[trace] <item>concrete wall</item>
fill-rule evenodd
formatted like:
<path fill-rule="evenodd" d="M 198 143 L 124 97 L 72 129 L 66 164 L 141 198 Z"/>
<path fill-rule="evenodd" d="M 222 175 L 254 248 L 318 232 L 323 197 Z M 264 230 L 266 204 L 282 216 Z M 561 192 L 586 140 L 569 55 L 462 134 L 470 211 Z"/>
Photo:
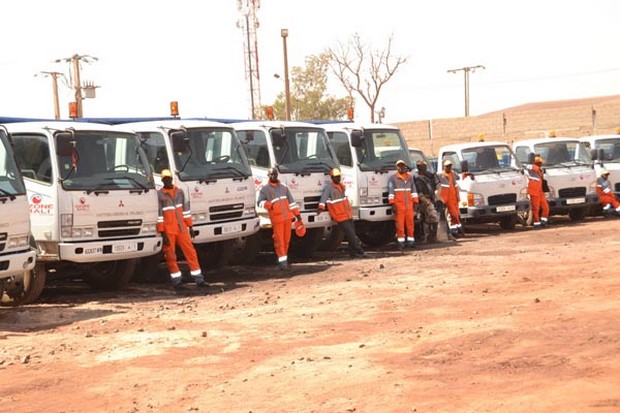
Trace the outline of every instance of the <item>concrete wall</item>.
<path fill-rule="evenodd" d="M 549 102 L 532 103 L 486 114 L 464 118 L 441 119 L 396 123 L 392 124 L 401 129 L 410 147 L 422 149 L 428 156 L 435 156 L 440 147 L 447 144 L 475 141 L 479 140 L 481 134 L 486 141 L 497 140 L 512 143 L 519 140 L 544 136 L 553 131 L 559 136 L 568 136 L 581 137 L 594 134 L 618 133 L 620 125 L 620 95 L 612 96 Z"/>

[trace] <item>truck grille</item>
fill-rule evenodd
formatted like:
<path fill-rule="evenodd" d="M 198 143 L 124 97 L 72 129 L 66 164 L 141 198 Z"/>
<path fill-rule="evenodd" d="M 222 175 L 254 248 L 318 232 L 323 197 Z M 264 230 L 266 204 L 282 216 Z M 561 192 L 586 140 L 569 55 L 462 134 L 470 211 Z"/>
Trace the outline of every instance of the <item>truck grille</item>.
<path fill-rule="evenodd" d="M 8 237 L 8 233 L 6 232 L 2 232 L 4 233 L 0 233 L 0 241 L 2 241 L 0 244 L 0 252 L 2 252 L 5 248 L 6 244 L 5 240 L 6 241 Z"/>
<path fill-rule="evenodd" d="M 388 200 L 389 192 L 383 192 L 382 195 L 382 204 L 387 205 L 389 203 Z"/>
<path fill-rule="evenodd" d="M 575 187 L 571 188 L 560 189 L 558 194 L 560 198 L 564 198 L 583 197 L 586 195 L 586 188 L 584 187 Z"/>
<path fill-rule="evenodd" d="M 617 192 L 620 192 L 620 182 L 619 182 L 615 184 L 615 190 L 613 191 Z"/>
<path fill-rule="evenodd" d="M 131 219 L 128 220 L 101 221 L 97 223 L 98 232 L 98 236 L 102 238 L 121 237 L 139 235 L 142 224 L 142 219 Z"/>
<path fill-rule="evenodd" d="M 304 197 L 304 201 L 303 209 L 306 210 L 314 210 L 318 209 L 318 205 L 320 200 L 320 196 L 310 196 L 308 197 Z"/>
<path fill-rule="evenodd" d="M 223 221 L 242 217 L 244 208 L 244 203 L 237 203 L 235 204 L 231 204 L 215 206 L 209 208 L 209 217 L 210 221 L 214 222 L 219 221 Z"/>
<path fill-rule="evenodd" d="M 517 195 L 513 193 L 507 193 L 509 194 L 504 194 L 496 195 L 488 197 L 488 205 L 490 206 L 510 204 L 516 203 Z"/>

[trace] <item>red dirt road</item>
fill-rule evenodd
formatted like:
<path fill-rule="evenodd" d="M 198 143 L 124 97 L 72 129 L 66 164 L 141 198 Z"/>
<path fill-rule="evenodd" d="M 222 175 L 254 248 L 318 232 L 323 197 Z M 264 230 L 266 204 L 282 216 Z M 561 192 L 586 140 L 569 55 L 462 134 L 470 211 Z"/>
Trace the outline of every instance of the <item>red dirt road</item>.
<path fill-rule="evenodd" d="M 196 290 L 189 296 L 177 296 L 166 286 L 139 284 L 120 294 L 96 293 L 72 284 L 47 289 L 41 303 L 19 308 L 0 308 L 0 410 L 10 412 L 347 412 L 619 412 L 620 406 L 620 222 L 594 218 L 577 225 L 557 218 L 558 224 L 540 231 L 520 228 L 512 232 L 501 232 L 497 226 L 481 227 L 456 243 L 420 248 L 402 255 L 392 247 L 370 253 L 370 259 L 352 261 L 341 251 L 321 255 L 315 262 L 297 263 L 288 275 L 276 271 L 270 265 L 230 268 L 211 276 L 209 295 Z"/>

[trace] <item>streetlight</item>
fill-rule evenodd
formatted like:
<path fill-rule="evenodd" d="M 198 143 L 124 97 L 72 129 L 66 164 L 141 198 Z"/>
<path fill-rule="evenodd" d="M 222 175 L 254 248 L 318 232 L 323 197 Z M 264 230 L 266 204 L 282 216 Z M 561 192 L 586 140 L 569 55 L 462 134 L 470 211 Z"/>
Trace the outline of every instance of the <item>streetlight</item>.
<path fill-rule="evenodd" d="M 289 79 L 288 62 L 287 49 L 287 45 L 288 29 L 281 29 L 281 36 L 283 40 L 283 51 L 284 61 L 285 91 L 286 113 L 286 120 L 289 121 L 291 120 L 291 111 L 290 98 Z"/>
<path fill-rule="evenodd" d="M 456 69 L 452 69 L 447 71 L 449 73 L 455 73 L 458 71 L 464 71 L 465 91 L 465 117 L 469 117 L 469 72 L 474 73 L 476 69 L 480 68 L 483 69 L 487 69 L 481 65 L 466 67 Z"/>
<path fill-rule="evenodd" d="M 68 58 L 55 59 L 55 63 L 66 62 L 71 62 L 73 69 L 73 86 L 75 90 L 75 99 L 77 111 L 77 117 L 80 118 L 83 116 L 82 103 L 83 98 L 82 93 L 82 89 L 80 77 L 80 73 L 79 62 L 82 61 L 86 63 L 90 63 L 94 61 L 98 61 L 98 58 L 88 55 L 80 55 L 76 54 Z M 89 88 L 93 89 L 94 85 L 89 86 Z"/>

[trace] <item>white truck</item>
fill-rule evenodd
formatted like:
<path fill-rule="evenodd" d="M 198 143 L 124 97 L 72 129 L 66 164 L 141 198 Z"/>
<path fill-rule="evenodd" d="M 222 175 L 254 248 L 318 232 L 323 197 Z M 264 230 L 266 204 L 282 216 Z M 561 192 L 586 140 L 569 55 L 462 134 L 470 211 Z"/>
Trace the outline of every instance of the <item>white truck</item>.
<path fill-rule="evenodd" d="M 47 277 L 80 277 L 94 287 L 109 290 L 123 288 L 131 280 L 138 258 L 156 254 L 161 250 L 162 240 L 155 230 L 158 214 L 156 192 L 150 168 L 137 136 L 129 130 L 107 125 L 54 121 L 5 123 L 13 141 L 15 154 L 23 176 L 28 196 L 32 232 L 38 248 L 37 263 L 29 274 L 31 290 L 27 292 L 24 303 L 36 300 Z"/>
<path fill-rule="evenodd" d="M 460 192 L 460 215 L 464 224 L 473 223 L 498 223 L 502 229 L 513 229 L 518 221 L 518 214 L 529 211 L 529 202 L 527 196 L 527 182 L 520 164 L 509 145 L 503 142 L 482 141 L 459 144 L 447 145 L 440 148 L 438 152 L 438 165 L 443 165 L 443 161 L 450 160 L 453 165 L 453 170 L 465 177 L 457 181 Z"/>
<path fill-rule="evenodd" d="M 249 238 L 260 230 L 259 221 L 255 206 L 256 196 L 252 171 L 244 150 L 234 128 L 225 124 L 204 120 L 158 120 L 130 123 L 121 125 L 136 132 L 140 138 L 155 177 L 155 181 L 158 188 L 162 186 L 160 175 L 161 169 L 170 169 L 174 175 L 174 183 L 183 189 L 189 201 L 195 235 L 193 239 L 202 268 L 218 268 L 228 264 L 234 251 L 235 240 L 242 238 Z"/>
<path fill-rule="evenodd" d="M 394 219 L 391 207 L 388 202 L 388 179 L 396 170 L 396 161 L 403 159 L 408 167 L 414 169 L 404 137 L 398 128 L 390 125 L 378 124 L 343 123 L 328 123 L 320 125 L 326 130 L 335 149 L 342 173 L 342 182 L 347 186 L 347 194 L 352 206 L 355 223 L 356 232 L 361 241 L 370 246 L 379 246 L 393 241 L 395 237 Z"/>
<path fill-rule="evenodd" d="M 596 174 L 593 168 L 591 157 L 584 143 L 573 137 L 546 137 L 518 141 L 513 144 L 513 148 L 518 160 L 523 164 L 532 165 L 534 156 L 539 155 L 544 159 L 545 178 L 548 183 L 550 191 L 546 194 L 550 209 L 550 215 L 568 215 L 571 220 L 578 221 L 583 220 L 592 208 L 598 204 L 598 197 L 595 192 L 596 184 Z"/>
<path fill-rule="evenodd" d="M 277 167 L 280 181 L 287 185 L 300 208 L 301 215 L 307 230 L 306 235 L 299 239 L 294 233 L 291 244 L 291 254 L 301 256 L 310 256 L 316 251 L 323 239 L 326 228 L 333 225 L 329 214 L 317 215 L 318 205 L 323 188 L 330 180 L 329 174 L 331 169 L 339 166 L 333 147 L 323 128 L 309 123 L 289 121 L 246 121 L 231 124 L 235 129 L 244 147 L 251 165 L 256 193 L 255 198 L 263 185 L 268 183 L 267 171 L 271 167 Z M 257 207 L 261 229 L 269 230 L 271 226 L 267 210 Z M 265 236 L 270 231 L 261 231 L 258 235 L 261 244 L 265 243 Z M 253 255 L 248 252 L 244 256 L 250 260 Z"/>
<path fill-rule="evenodd" d="M 620 134 L 610 134 L 606 135 L 593 135 L 579 139 L 589 148 L 594 164 L 594 168 L 597 179 L 600 175 L 600 171 L 604 168 L 609 172 L 609 179 L 612 185 L 616 198 L 620 200 Z M 599 204 L 597 208 L 592 208 L 591 213 L 602 214 L 602 209 Z"/>
<path fill-rule="evenodd" d="M 8 132 L 4 127 L 0 127 L 0 213 L 2 217 L 0 224 L 0 297 L 3 305 L 17 305 L 27 301 L 27 294 L 31 283 L 36 281 L 28 277 L 36 262 L 36 247 L 31 236 L 29 210 L 27 194 L 21 173 L 16 163 Z M 42 289 L 42 284 L 35 289 Z"/>

